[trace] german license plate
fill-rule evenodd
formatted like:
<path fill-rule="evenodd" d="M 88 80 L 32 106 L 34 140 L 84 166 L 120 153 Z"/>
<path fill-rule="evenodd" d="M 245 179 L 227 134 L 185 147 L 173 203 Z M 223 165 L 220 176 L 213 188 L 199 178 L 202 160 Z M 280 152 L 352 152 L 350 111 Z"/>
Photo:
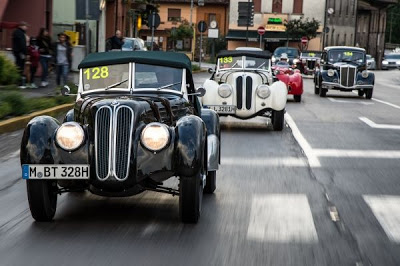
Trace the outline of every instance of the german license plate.
<path fill-rule="evenodd" d="M 24 164 L 26 165 L 22 165 L 22 175 L 23 179 L 36 179 L 34 180 L 47 179 L 89 179 L 90 175 L 90 169 L 89 165 L 78 164 L 76 165 L 30 165 Z"/>
<path fill-rule="evenodd" d="M 217 113 L 228 114 L 234 114 L 236 109 L 236 106 L 228 105 L 221 105 L 215 106 L 209 106 L 209 108 L 217 112 Z"/>

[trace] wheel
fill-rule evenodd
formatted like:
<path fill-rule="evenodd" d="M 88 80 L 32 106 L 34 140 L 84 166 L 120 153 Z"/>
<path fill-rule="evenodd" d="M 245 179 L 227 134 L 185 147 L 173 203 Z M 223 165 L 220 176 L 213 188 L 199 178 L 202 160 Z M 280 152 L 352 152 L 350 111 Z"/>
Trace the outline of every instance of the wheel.
<path fill-rule="evenodd" d="M 194 176 L 190 177 L 181 177 L 180 180 L 179 191 L 180 189 L 179 206 L 180 218 L 183 223 L 197 223 L 201 213 L 202 198 L 203 192 L 203 186 L 202 175 L 199 173 Z"/>
<path fill-rule="evenodd" d="M 301 102 L 301 97 L 303 96 L 299 95 L 294 95 L 294 101 L 297 102 Z"/>
<path fill-rule="evenodd" d="M 373 89 L 369 89 L 365 91 L 366 100 L 367 99 L 371 99 L 373 94 Z"/>
<path fill-rule="evenodd" d="M 320 97 L 326 97 L 326 94 L 328 90 L 323 88 L 320 88 L 319 93 Z"/>
<path fill-rule="evenodd" d="M 317 78 L 315 78 L 314 81 L 314 93 L 318 95 L 320 91 L 319 87 L 317 85 Z"/>
<path fill-rule="evenodd" d="M 362 90 L 358 90 L 358 96 L 362 97 L 363 95 L 364 97 L 364 91 Z"/>
<path fill-rule="evenodd" d="M 276 131 L 281 131 L 283 130 L 284 122 L 284 114 L 285 110 L 280 110 L 282 111 L 273 111 L 272 116 L 272 121 L 273 129 Z"/>
<path fill-rule="evenodd" d="M 204 188 L 204 193 L 208 194 L 212 194 L 215 191 L 216 187 L 216 171 L 209 171 L 206 178 L 206 184 Z"/>
<path fill-rule="evenodd" d="M 55 214 L 57 205 L 57 185 L 55 181 L 43 180 L 27 180 L 27 188 L 28 200 L 31 213 L 32 217 L 37 221 L 41 222 L 50 221 L 52 220 Z"/>

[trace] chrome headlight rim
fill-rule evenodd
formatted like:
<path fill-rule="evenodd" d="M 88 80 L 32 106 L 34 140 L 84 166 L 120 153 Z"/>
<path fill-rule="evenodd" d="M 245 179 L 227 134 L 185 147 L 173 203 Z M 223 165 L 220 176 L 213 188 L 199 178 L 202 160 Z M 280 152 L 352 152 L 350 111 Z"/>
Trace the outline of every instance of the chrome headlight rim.
<path fill-rule="evenodd" d="M 262 100 L 269 98 L 271 94 L 271 90 L 269 86 L 264 84 L 262 84 L 257 87 L 256 94 L 259 98 L 264 99 Z M 262 89 L 264 89 L 264 88 L 267 90 L 267 94 L 265 95 L 260 95 Z"/>
<path fill-rule="evenodd" d="M 221 98 L 227 98 L 231 96 L 233 92 L 233 89 L 231 85 L 227 83 L 223 83 L 219 85 L 217 90 L 218 94 Z M 222 87 L 227 87 L 229 90 L 229 94 L 225 95 L 222 95 L 220 90 L 221 90 Z"/>
<path fill-rule="evenodd" d="M 152 122 L 148 124 L 143 128 L 143 129 L 140 136 L 140 141 L 143 147 L 148 150 L 152 152 L 159 152 L 161 151 L 170 145 L 171 140 L 171 136 L 170 132 L 168 128 L 165 124 L 157 122 Z M 167 136 L 167 140 L 163 143 L 163 145 L 156 149 L 149 146 L 144 139 L 145 139 L 145 135 L 147 130 L 152 127 L 158 127 L 163 129 Z"/>
<path fill-rule="evenodd" d="M 329 77 L 333 77 L 335 75 L 335 71 L 332 69 L 328 69 L 327 74 Z"/>
<path fill-rule="evenodd" d="M 368 79 L 369 74 L 370 73 L 366 70 L 364 70 L 364 72 L 363 70 L 361 74 L 362 78 L 366 79 L 367 77 Z"/>
<path fill-rule="evenodd" d="M 56 131 L 55 136 L 55 142 L 57 145 L 57 146 L 66 151 L 70 152 L 78 150 L 84 143 L 86 139 L 86 137 L 85 132 L 80 124 L 76 122 L 65 122 L 67 123 L 63 123 Z M 70 127 L 68 126 L 73 126 L 78 129 L 79 132 L 81 137 L 80 141 L 76 142 L 78 143 L 71 147 L 69 147 L 65 146 L 62 142 L 60 138 L 66 136 L 60 136 L 60 135 L 65 127 Z"/>

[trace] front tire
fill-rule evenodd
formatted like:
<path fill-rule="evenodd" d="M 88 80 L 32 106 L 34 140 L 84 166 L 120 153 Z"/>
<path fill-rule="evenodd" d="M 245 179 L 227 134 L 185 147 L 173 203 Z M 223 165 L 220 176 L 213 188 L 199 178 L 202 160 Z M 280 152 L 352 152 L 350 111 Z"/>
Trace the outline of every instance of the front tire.
<path fill-rule="evenodd" d="M 329 90 L 322 88 L 320 88 L 319 91 L 319 96 L 322 97 L 326 97 L 327 91 Z"/>
<path fill-rule="evenodd" d="M 364 91 L 362 90 L 358 90 L 358 96 L 363 97 L 364 95 Z"/>
<path fill-rule="evenodd" d="M 179 206 L 180 218 L 183 223 L 197 223 L 199 219 L 201 213 L 202 199 L 203 191 L 202 176 L 200 172 L 194 176 L 190 177 L 181 177 L 180 180 L 179 191 L 180 189 Z"/>
<path fill-rule="evenodd" d="M 297 102 L 301 102 L 301 99 L 302 95 L 294 95 L 294 101 Z"/>
<path fill-rule="evenodd" d="M 283 130 L 284 122 L 284 114 L 285 110 L 284 109 L 280 111 L 273 111 L 272 116 L 272 123 L 274 131 L 281 131 Z"/>
<path fill-rule="evenodd" d="M 57 205 L 57 187 L 56 182 L 52 181 L 44 180 L 27 180 L 27 188 L 28 200 L 31 214 L 34 219 L 39 222 L 46 222 L 51 221 L 54 217 L 56 211 Z"/>
<path fill-rule="evenodd" d="M 209 171 L 206 178 L 206 184 L 204 188 L 204 193 L 208 194 L 212 194 L 215 191 L 216 187 L 216 171 Z"/>
<path fill-rule="evenodd" d="M 316 76 L 314 79 L 314 92 L 317 96 L 319 94 L 320 90 L 319 86 L 317 86 L 317 82 L 318 78 Z"/>
<path fill-rule="evenodd" d="M 367 99 L 372 99 L 373 91 L 373 89 L 369 89 L 365 91 L 366 100 Z"/>

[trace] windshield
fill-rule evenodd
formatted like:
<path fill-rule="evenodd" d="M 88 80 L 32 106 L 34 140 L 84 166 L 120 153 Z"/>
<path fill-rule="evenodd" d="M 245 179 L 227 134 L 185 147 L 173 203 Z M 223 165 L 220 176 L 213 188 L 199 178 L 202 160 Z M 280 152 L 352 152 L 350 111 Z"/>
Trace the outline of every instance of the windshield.
<path fill-rule="evenodd" d="M 268 70 L 269 68 L 269 59 L 253 57 L 245 57 L 240 56 L 238 57 L 222 57 L 218 59 L 219 69 L 237 69 L 248 68 L 253 69 Z M 244 58 L 244 62 L 243 63 L 243 58 Z"/>
<path fill-rule="evenodd" d="M 228 69 L 232 68 L 237 69 L 241 69 L 243 64 L 242 60 L 242 56 L 238 56 L 234 57 L 230 56 L 225 56 L 227 57 L 222 57 L 218 58 L 218 63 L 219 69 Z"/>
<path fill-rule="evenodd" d="M 301 55 L 301 57 L 316 57 L 321 58 L 322 54 L 322 52 L 302 52 Z"/>
<path fill-rule="evenodd" d="M 284 68 L 289 68 L 290 66 L 288 62 L 281 61 L 277 61 L 279 62 L 276 62 L 276 66 Z"/>
<path fill-rule="evenodd" d="M 360 51 L 339 50 L 338 50 L 333 50 L 329 52 L 328 57 L 329 63 L 346 62 L 350 62 L 354 63 L 361 64 L 365 63 L 365 60 L 364 53 Z"/>
<path fill-rule="evenodd" d="M 83 90 L 86 91 L 98 89 L 104 89 L 119 82 L 124 81 L 116 88 L 121 88 L 128 89 L 129 69 L 129 64 L 120 64 L 116 65 L 102 66 L 82 69 L 83 77 Z"/>
<path fill-rule="evenodd" d="M 144 64 L 135 64 L 135 82 L 134 89 L 144 89 L 148 88 L 157 89 L 166 89 L 180 91 L 182 86 L 182 81 L 183 69 L 161 66 L 150 65 Z"/>
<path fill-rule="evenodd" d="M 372 56 L 370 55 L 366 55 L 367 60 L 372 59 Z"/>
<path fill-rule="evenodd" d="M 387 54 L 389 55 L 385 55 L 385 59 L 400 59 L 400 54 Z"/>
<path fill-rule="evenodd" d="M 288 57 L 298 57 L 299 55 L 298 50 L 294 48 L 282 47 L 275 49 L 274 55 L 275 57 L 279 57 L 284 53 L 286 53 Z"/>

